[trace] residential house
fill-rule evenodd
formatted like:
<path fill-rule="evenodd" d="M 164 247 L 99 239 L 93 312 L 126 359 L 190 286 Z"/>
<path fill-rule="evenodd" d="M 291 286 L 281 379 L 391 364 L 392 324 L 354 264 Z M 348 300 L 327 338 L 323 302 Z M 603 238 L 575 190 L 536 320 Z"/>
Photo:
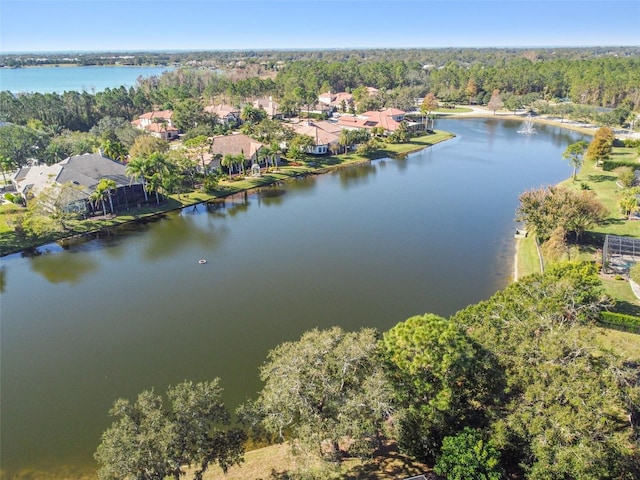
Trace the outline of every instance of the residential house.
<path fill-rule="evenodd" d="M 272 100 L 272 96 L 268 98 L 264 98 L 258 99 L 252 102 L 253 107 L 258 108 L 262 108 L 270 119 L 282 118 L 282 114 L 279 109 L 279 104 Z"/>
<path fill-rule="evenodd" d="M 306 152 L 315 155 L 323 155 L 337 150 L 339 142 L 340 132 L 341 128 L 336 125 L 326 121 L 314 123 L 309 121 L 304 121 L 292 126 L 293 130 L 298 134 L 307 135 L 314 139 L 314 146 Z"/>
<path fill-rule="evenodd" d="M 424 124 L 417 122 L 412 122 L 406 121 L 405 116 L 406 112 L 396 108 L 387 108 L 380 111 L 369 111 L 357 116 L 342 116 L 338 119 L 337 124 L 344 128 L 348 128 L 352 129 L 382 127 L 387 135 L 393 133 L 399 129 L 401 122 L 406 122 L 408 130 L 413 131 L 424 130 Z"/>
<path fill-rule="evenodd" d="M 318 98 L 319 102 L 324 104 L 329 105 L 335 110 L 344 110 L 345 105 L 348 108 L 349 105 L 353 104 L 353 97 L 351 93 L 345 92 L 341 92 L 333 93 L 330 91 L 325 93 L 320 94 Z"/>
<path fill-rule="evenodd" d="M 262 143 L 257 141 L 248 136 L 241 133 L 235 133 L 230 135 L 222 135 L 213 137 L 211 151 L 211 157 L 207 164 L 208 169 L 211 170 L 220 168 L 220 163 L 224 156 L 229 154 L 234 155 L 242 154 L 245 159 L 245 165 L 256 163 L 264 163 L 259 157 L 260 150 L 266 146 Z"/>
<path fill-rule="evenodd" d="M 115 181 L 116 189 L 111 198 L 114 210 L 122 210 L 141 202 L 145 198 L 142 183 L 131 179 L 125 173 L 125 165 L 103 156 L 99 154 L 86 154 L 69 157 L 53 165 L 37 165 L 19 169 L 11 178 L 16 190 L 27 200 L 31 195 L 36 195 L 49 188 L 60 190 L 63 185 L 70 184 L 75 185 L 74 193 L 67 208 L 80 213 L 88 213 L 95 210 L 89 199 L 101 179 L 109 179 Z"/>
<path fill-rule="evenodd" d="M 163 110 L 159 111 L 148 112 L 141 115 L 135 120 L 131 122 L 135 127 L 145 131 L 150 134 L 168 141 L 179 138 L 179 130 L 172 124 L 173 110 Z"/>
<path fill-rule="evenodd" d="M 241 110 L 238 108 L 231 105 L 225 104 L 220 104 L 218 105 L 211 105 L 204 108 L 204 111 L 210 114 L 216 115 L 219 120 L 229 126 L 233 127 L 237 126 L 241 124 Z"/>

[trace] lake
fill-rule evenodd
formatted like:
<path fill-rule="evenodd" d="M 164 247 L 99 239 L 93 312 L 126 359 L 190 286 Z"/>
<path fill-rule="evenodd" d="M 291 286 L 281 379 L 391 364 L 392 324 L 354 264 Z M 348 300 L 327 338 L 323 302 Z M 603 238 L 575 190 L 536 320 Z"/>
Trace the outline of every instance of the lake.
<path fill-rule="evenodd" d="M 550 126 L 538 126 L 538 135 L 518 135 L 519 122 L 493 119 L 440 120 L 435 127 L 457 133 L 457 138 L 398 160 L 385 159 L 236 196 L 214 205 L 189 208 L 152 223 L 116 230 L 97 239 L 62 248 L 54 244 L 42 249 L 39 255 L 13 255 L 2 259 L 4 278 L 1 298 L 1 436 L 2 468 L 11 473 L 29 469 L 94 469 L 92 455 L 110 421 L 107 412 L 116 397 L 133 398 L 145 388 L 159 392 L 186 379 L 198 381 L 220 377 L 227 405 L 233 408 L 260 389 L 258 370 L 269 350 L 282 342 L 296 340 L 305 330 L 339 325 L 350 331 L 369 326 L 384 331 L 413 315 L 431 312 L 445 316 L 488 297 L 511 281 L 514 255 L 514 214 L 521 191 L 567 179 L 572 169 L 560 158 L 567 145 L 583 138 L 578 134 Z"/>
<path fill-rule="evenodd" d="M 129 88 L 135 86 L 138 77 L 160 76 L 163 72 L 174 69 L 171 67 L 164 66 L 158 67 L 121 66 L 67 66 L 63 67 L 29 67 L 12 69 L 0 68 L 0 91 L 9 91 L 15 94 L 27 92 L 34 93 L 57 93 L 61 94 L 67 91 L 85 91 L 92 93 L 102 91 L 108 88 L 116 88 L 122 86 Z"/>

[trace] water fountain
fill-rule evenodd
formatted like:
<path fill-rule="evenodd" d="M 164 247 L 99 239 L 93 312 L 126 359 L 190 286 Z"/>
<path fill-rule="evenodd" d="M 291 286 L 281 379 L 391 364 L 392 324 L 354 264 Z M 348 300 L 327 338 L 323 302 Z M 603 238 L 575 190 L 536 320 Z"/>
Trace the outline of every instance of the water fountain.
<path fill-rule="evenodd" d="M 530 114 L 524 122 L 522 128 L 517 131 L 517 133 L 524 134 L 528 135 L 537 134 L 537 132 L 533 126 L 533 121 Z"/>

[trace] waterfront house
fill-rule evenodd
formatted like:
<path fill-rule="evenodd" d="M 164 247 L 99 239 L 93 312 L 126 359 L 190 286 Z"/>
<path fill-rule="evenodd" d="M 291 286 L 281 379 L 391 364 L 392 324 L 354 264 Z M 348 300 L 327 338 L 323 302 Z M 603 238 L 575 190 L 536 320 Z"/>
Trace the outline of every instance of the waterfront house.
<path fill-rule="evenodd" d="M 116 190 L 110 195 L 114 210 L 126 209 L 144 200 L 143 186 L 140 182 L 131 180 L 125 173 L 125 165 L 97 153 L 72 156 L 52 165 L 36 165 L 19 169 L 11 178 L 13 184 L 16 189 L 26 200 L 47 190 L 53 192 L 62 192 L 64 185 L 74 186 L 67 190 L 68 200 L 63 208 L 83 214 L 94 212 L 95 206 L 88 200 L 102 178 L 112 180 L 116 183 Z"/>
<path fill-rule="evenodd" d="M 315 155 L 323 155 L 337 150 L 339 142 L 340 127 L 327 121 L 319 122 L 304 121 L 292 126 L 295 133 L 310 136 L 314 141 L 314 146 L 307 150 L 307 153 Z"/>
<path fill-rule="evenodd" d="M 235 133 L 230 135 L 222 135 L 213 137 L 212 147 L 210 151 L 211 155 L 207 168 L 211 170 L 220 168 L 220 163 L 225 155 L 236 155 L 243 154 L 245 161 L 245 165 L 250 165 L 254 163 L 260 164 L 262 160 L 259 157 L 260 150 L 266 146 L 264 144 L 248 136 L 241 133 Z M 240 170 L 239 164 L 237 169 Z"/>

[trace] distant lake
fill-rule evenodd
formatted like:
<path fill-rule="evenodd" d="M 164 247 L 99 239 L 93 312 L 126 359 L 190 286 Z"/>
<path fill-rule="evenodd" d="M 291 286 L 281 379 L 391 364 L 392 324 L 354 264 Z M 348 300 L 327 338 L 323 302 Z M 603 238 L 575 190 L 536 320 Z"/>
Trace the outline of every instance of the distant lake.
<path fill-rule="evenodd" d="M 457 133 L 456 138 L 400 159 L 384 159 L 231 197 L 221 202 L 171 213 L 156 221 L 115 229 L 95 239 L 63 247 L 55 244 L 0 259 L 0 348 L 2 477 L 35 479 L 33 469 L 70 472 L 96 469 L 92 455 L 111 420 L 106 413 L 116 398 L 134 399 L 141 390 L 154 388 L 159 393 L 184 380 L 202 381 L 220 377 L 227 405 L 232 409 L 260 390 L 259 368 L 270 350 L 282 342 L 297 340 L 305 330 L 338 325 L 351 332 L 367 326 L 384 331 L 413 315 L 429 312 L 447 316 L 468 305 L 488 298 L 511 280 L 514 254 L 514 214 L 521 191 L 569 178 L 572 169 L 561 157 L 566 146 L 582 138 L 580 134 L 545 125 L 536 126 L 539 135 L 518 135 L 522 122 L 493 119 L 438 120 L 436 128 Z M 72 477 L 52 474 L 49 478 Z"/>
<path fill-rule="evenodd" d="M 15 94 L 20 93 L 63 93 L 67 91 L 85 91 L 92 93 L 102 91 L 108 88 L 116 88 L 121 86 L 130 87 L 135 86 L 138 77 L 160 76 L 164 72 L 170 70 L 174 67 L 163 66 L 159 67 L 129 66 L 71 66 L 67 67 L 31 67 L 12 69 L 0 68 L 0 91 L 9 91 Z"/>

